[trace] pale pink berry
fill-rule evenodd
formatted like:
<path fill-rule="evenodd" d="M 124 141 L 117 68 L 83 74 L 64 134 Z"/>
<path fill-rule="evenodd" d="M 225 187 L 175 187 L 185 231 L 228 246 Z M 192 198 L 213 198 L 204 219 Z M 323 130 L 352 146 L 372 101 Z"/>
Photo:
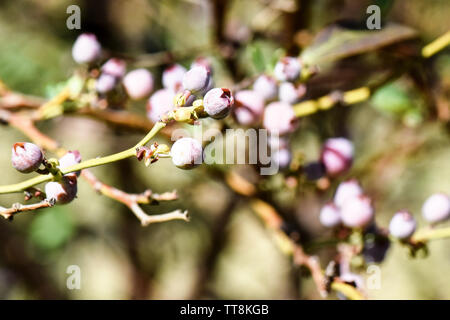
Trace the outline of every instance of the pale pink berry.
<path fill-rule="evenodd" d="M 336 176 L 345 172 L 351 167 L 353 159 L 354 149 L 353 145 L 351 141 L 345 138 L 331 138 L 326 140 L 322 149 L 321 156 L 321 161 L 324 165 L 328 175 L 332 176 Z"/>
<path fill-rule="evenodd" d="M 396 213 L 392 218 L 389 225 L 389 231 L 391 235 L 397 238 L 402 239 L 406 239 L 412 236 L 416 229 L 416 222 L 413 216 L 406 210 L 403 210 Z"/>
<path fill-rule="evenodd" d="M 301 70 L 301 63 L 297 58 L 293 57 L 284 57 L 279 60 L 275 66 L 274 72 L 274 76 L 280 81 L 295 81 L 300 76 Z"/>
<path fill-rule="evenodd" d="M 182 169 L 191 169 L 197 166 L 202 163 L 203 157 L 203 151 L 202 146 L 200 142 L 194 139 L 186 137 L 178 140 L 174 143 L 171 149 L 171 155 L 172 161 L 174 165 Z"/>
<path fill-rule="evenodd" d="M 178 64 L 172 64 L 174 65 L 170 66 L 163 71 L 162 78 L 162 83 L 165 88 L 172 90 L 176 92 L 180 91 L 180 89 L 182 89 L 183 78 L 185 74 L 188 71 L 184 67 Z"/>
<path fill-rule="evenodd" d="M 183 88 L 193 94 L 197 94 L 203 92 L 208 86 L 210 82 L 210 71 L 203 66 L 196 66 L 184 74 L 183 81 Z"/>
<path fill-rule="evenodd" d="M 41 164 L 44 157 L 42 152 L 40 148 L 36 145 L 31 143 L 25 142 L 18 142 L 13 145 L 11 159 L 13 167 L 20 172 L 25 173 L 29 173 L 37 170 Z"/>
<path fill-rule="evenodd" d="M 64 169 L 80 163 L 82 159 L 79 151 L 75 150 L 76 151 L 69 151 L 59 159 L 59 167 L 61 170 L 65 170 Z M 66 175 L 67 176 L 72 175 L 79 176 L 81 172 L 77 171 L 78 172 L 73 172 Z"/>
<path fill-rule="evenodd" d="M 296 118 L 294 112 L 292 108 L 289 104 L 281 102 L 271 102 L 265 109 L 264 113 L 263 126 L 271 133 L 276 133 L 282 135 L 289 133 L 295 130 L 296 126 Z"/>
<path fill-rule="evenodd" d="M 253 90 L 243 90 L 235 93 L 235 107 L 234 112 L 237 122 L 243 125 L 248 125 L 258 123 L 262 117 L 264 110 L 264 100 L 260 94 Z"/>
<path fill-rule="evenodd" d="M 260 75 L 255 81 L 253 85 L 253 90 L 261 95 L 266 101 L 274 99 L 277 97 L 278 89 L 276 81 L 271 77 L 267 75 Z"/>
<path fill-rule="evenodd" d="M 136 69 L 126 74 L 123 80 L 123 84 L 128 94 L 132 99 L 137 100 L 145 98 L 150 95 L 153 89 L 154 83 L 152 75 L 148 70 L 144 69 Z"/>
<path fill-rule="evenodd" d="M 52 199 L 56 200 L 56 204 L 65 204 L 69 203 L 74 200 L 77 194 L 77 178 L 73 176 L 64 176 L 60 182 L 50 182 L 45 185 L 46 200 L 50 200 Z"/>
<path fill-rule="evenodd" d="M 112 90 L 113 90 L 117 83 L 117 81 L 115 77 L 109 74 L 104 73 L 104 74 L 99 75 L 101 76 L 96 80 L 96 91 L 102 94 L 106 93 Z"/>
<path fill-rule="evenodd" d="M 230 90 L 225 88 L 215 88 L 209 91 L 208 91 L 203 100 L 203 104 L 205 112 L 211 117 L 215 119 L 222 119 L 228 115 L 234 103 L 234 99 L 232 94 Z"/>
<path fill-rule="evenodd" d="M 366 226 L 373 221 L 374 214 L 374 210 L 370 198 L 361 194 L 360 196 L 353 197 L 346 199 L 341 208 L 340 207 L 341 217 L 342 221 L 345 226 L 352 228 L 362 228 Z"/>
<path fill-rule="evenodd" d="M 341 216 L 340 212 L 338 208 L 335 204 L 331 203 L 328 203 L 323 206 L 320 212 L 319 220 L 322 225 L 330 228 L 338 226 L 341 222 Z"/>
<path fill-rule="evenodd" d="M 334 198 L 334 202 L 338 207 L 342 207 L 345 201 L 350 198 L 357 197 L 363 194 L 363 190 L 357 180 L 353 179 L 342 182 L 338 185 Z"/>
<path fill-rule="evenodd" d="M 103 73 L 107 74 L 114 77 L 118 79 L 122 78 L 125 75 L 126 71 L 126 65 L 125 61 L 117 58 L 111 58 L 103 65 L 101 69 Z"/>
<path fill-rule="evenodd" d="M 450 199 L 448 195 L 441 193 L 437 193 L 429 197 L 424 203 L 422 207 L 422 212 L 424 219 L 431 223 L 435 223 L 440 222 L 446 220 L 450 217 Z"/>
<path fill-rule="evenodd" d="M 99 58 L 101 53 L 101 46 L 94 34 L 84 33 L 79 36 L 74 43 L 72 50 L 72 54 L 73 58 L 76 62 L 80 64 L 85 63 L 89 63 L 93 62 Z"/>
<path fill-rule="evenodd" d="M 172 90 L 164 88 L 156 91 L 149 99 L 147 105 L 147 116 L 152 122 L 156 122 L 160 120 L 161 116 L 173 110 L 174 108 L 174 102 L 175 94 Z"/>
<path fill-rule="evenodd" d="M 304 95 L 306 91 L 306 89 L 304 85 L 296 86 L 292 83 L 290 82 L 284 82 L 280 84 L 279 91 L 279 100 L 286 103 L 293 104 L 297 102 Z"/>

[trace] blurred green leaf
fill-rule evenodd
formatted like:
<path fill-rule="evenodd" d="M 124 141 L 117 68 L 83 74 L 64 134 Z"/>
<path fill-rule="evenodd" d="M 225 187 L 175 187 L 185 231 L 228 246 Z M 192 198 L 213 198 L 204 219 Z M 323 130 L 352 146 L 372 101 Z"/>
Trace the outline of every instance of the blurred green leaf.
<path fill-rule="evenodd" d="M 255 68 L 258 73 L 263 72 L 265 69 L 265 62 L 264 55 L 262 51 L 260 46 L 257 44 L 252 44 L 251 50 L 252 60 L 253 63 Z"/>
<path fill-rule="evenodd" d="M 388 24 L 380 30 L 358 30 L 348 29 L 335 25 L 328 27 L 318 34 L 313 44 L 304 50 L 301 55 L 302 60 L 309 65 L 317 64 L 334 61 L 351 56 L 376 50 L 382 47 L 416 37 L 416 31 L 408 27 L 396 24 Z"/>
<path fill-rule="evenodd" d="M 391 83 L 382 87 L 376 91 L 372 98 L 372 105 L 377 109 L 383 112 L 393 114 L 401 114 L 405 112 L 413 107 L 413 103 L 407 92 L 395 84 Z"/>
<path fill-rule="evenodd" d="M 60 207 L 55 207 L 39 212 L 32 221 L 29 232 L 30 240 L 37 246 L 43 249 L 50 250 L 60 247 L 70 239 L 74 232 L 74 226 L 67 211 Z"/>

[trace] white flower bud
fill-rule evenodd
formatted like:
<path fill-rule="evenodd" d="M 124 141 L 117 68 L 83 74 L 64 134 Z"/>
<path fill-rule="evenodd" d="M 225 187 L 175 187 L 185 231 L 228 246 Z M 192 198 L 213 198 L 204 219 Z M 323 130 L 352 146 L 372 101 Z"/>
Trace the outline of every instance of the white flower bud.
<path fill-rule="evenodd" d="M 194 139 L 186 137 L 178 140 L 174 143 L 171 149 L 171 153 L 172 161 L 174 165 L 182 169 L 191 169 L 197 166 L 202 163 L 203 157 L 203 151 L 201 143 Z"/>
<path fill-rule="evenodd" d="M 207 114 L 211 117 L 215 119 L 222 119 L 228 115 L 234 103 L 234 99 L 232 95 L 230 90 L 225 88 L 215 88 L 209 91 L 208 91 L 203 100 L 204 109 Z"/>
<path fill-rule="evenodd" d="M 306 90 L 305 86 L 301 85 L 297 87 L 292 83 L 290 82 L 284 82 L 280 84 L 279 91 L 279 100 L 286 103 L 293 104 L 295 103 L 305 94 Z"/>
<path fill-rule="evenodd" d="M 72 176 L 64 176 L 61 182 L 50 182 L 45 185 L 46 200 L 56 199 L 56 204 L 66 204 L 72 201 L 76 197 L 77 193 L 77 181 L 76 177 Z"/>
<path fill-rule="evenodd" d="M 11 160 L 14 168 L 20 172 L 25 173 L 29 173 L 37 170 L 41 164 L 43 160 L 43 154 L 40 148 L 36 145 L 31 143 L 24 142 L 20 142 L 14 144 L 12 148 Z"/>
<path fill-rule="evenodd" d="M 125 61 L 117 58 L 111 58 L 103 65 L 101 69 L 103 73 L 107 74 L 114 77 L 118 79 L 122 78 L 125 75 L 126 71 L 126 65 Z"/>
<path fill-rule="evenodd" d="M 253 85 L 253 90 L 260 94 L 266 101 L 271 100 L 276 98 L 278 91 L 278 89 L 276 81 L 271 77 L 267 75 L 260 75 L 255 81 Z"/>
<path fill-rule="evenodd" d="M 297 58 L 293 57 L 284 57 L 279 60 L 275 66 L 274 73 L 275 77 L 280 81 L 294 81 L 298 79 L 300 75 L 301 71 L 301 66 L 300 62 Z"/>
<path fill-rule="evenodd" d="M 338 185 L 334 198 L 334 202 L 338 207 L 342 207 L 344 203 L 348 198 L 357 197 L 363 194 L 363 191 L 360 185 L 357 180 L 353 179 L 342 182 Z"/>
<path fill-rule="evenodd" d="M 234 112 L 237 122 L 243 125 L 250 125 L 259 122 L 262 117 L 264 110 L 264 100 L 260 94 L 253 90 L 243 90 L 235 93 L 235 107 Z"/>
<path fill-rule="evenodd" d="M 265 109 L 264 114 L 263 125 L 269 132 L 274 133 L 278 133 L 279 135 L 283 135 L 291 132 L 295 130 L 296 126 L 296 118 L 293 109 L 289 104 L 281 102 L 271 102 Z"/>
<path fill-rule="evenodd" d="M 148 70 L 144 69 L 136 69 L 126 74 L 123 80 L 123 84 L 128 94 L 132 99 L 137 100 L 145 98 L 152 92 L 154 83 L 152 75 Z"/>
<path fill-rule="evenodd" d="M 79 151 L 75 150 L 76 151 L 69 151 L 63 156 L 59 159 L 59 168 L 62 170 L 69 167 L 77 164 L 81 162 L 82 159 Z M 73 172 L 66 175 L 67 176 L 72 175 L 79 176 L 81 172 L 77 171 L 78 172 Z"/>
<path fill-rule="evenodd" d="M 173 90 L 167 89 L 160 89 L 155 92 L 149 99 L 147 105 L 147 116 L 152 122 L 156 122 L 160 120 L 161 116 L 173 110 L 174 108 L 174 102 L 175 94 Z"/>
<path fill-rule="evenodd" d="M 397 238 L 402 239 L 406 239 L 412 236 L 416 229 L 416 222 L 414 218 L 408 211 L 403 210 L 396 213 L 392 218 L 389 225 L 389 231 L 391 235 Z"/>
<path fill-rule="evenodd" d="M 374 210 L 371 203 L 371 199 L 369 197 L 362 195 L 353 197 L 346 199 L 344 203 L 341 208 L 341 218 L 344 225 L 351 228 L 362 228 L 368 225 L 373 220 L 374 214 Z"/>
<path fill-rule="evenodd" d="M 332 176 L 336 176 L 343 173 L 348 170 L 351 166 L 353 159 L 354 148 L 352 142 L 345 138 L 331 138 L 325 141 L 321 154 L 321 161 L 324 165 L 326 169 L 328 175 Z"/>
<path fill-rule="evenodd" d="M 175 92 L 179 92 L 182 87 L 183 80 L 184 76 L 187 71 L 184 67 L 178 64 L 175 64 L 165 69 L 162 75 L 162 83 L 165 88 L 172 90 Z"/>
<path fill-rule="evenodd" d="M 336 205 L 332 203 L 328 203 L 323 206 L 320 212 L 319 220 L 323 226 L 330 228 L 338 226 L 341 222 L 341 215 L 339 210 Z"/>
<path fill-rule="evenodd" d="M 101 46 L 94 34 L 84 33 L 79 36 L 74 43 L 72 50 L 72 54 L 73 58 L 76 62 L 80 64 L 85 63 L 89 63 L 93 62 L 98 59 L 101 53 Z"/>
<path fill-rule="evenodd" d="M 431 223 L 435 223 L 447 220 L 450 216 L 450 199 L 448 195 L 441 193 L 437 193 L 429 197 L 424 203 L 422 207 L 422 212 L 424 219 Z"/>
<path fill-rule="evenodd" d="M 198 66 L 193 68 L 186 72 L 183 78 L 183 85 L 184 89 L 194 94 L 198 94 L 205 90 L 208 86 L 210 82 L 210 72 L 203 66 Z"/>
<path fill-rule="evenodd" d="M 96 91 L 102 94 L 106 93 L 112 90 L 113 90 L 116 85 L 117 81 L 115 77 L 109 74 L 104 73 L 104 74 L 99 75 L 101 76 L 96 80 Z"/>
<path fill-rule="evenodd" d="M 287 168 L 290 164 L 292 156 L 290 150 L 286 148 L 280 148 L 279 150 L 275 150 L 271 156 L 271 160 L 275 162 L 279 168 L 283 169 Z"/>

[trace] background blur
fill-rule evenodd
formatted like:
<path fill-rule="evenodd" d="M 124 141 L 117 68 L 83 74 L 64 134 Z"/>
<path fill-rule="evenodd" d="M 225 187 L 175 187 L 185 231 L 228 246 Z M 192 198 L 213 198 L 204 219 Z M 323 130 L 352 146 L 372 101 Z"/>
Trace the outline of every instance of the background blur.
<path fill-rule="evenodd" d="M 139 192 L 148 187 L 157 193 L 178 189 L 180 199 L 172 203 L 146 207 L 147 212 L 158 213 L 178 208 L 189 209 L 191 222 L 174 221 L 143 228 L 125 206 L 95 193 L 84 181 L 80 179 L 78 199 L 69 205 L 17 216 L 13 223 L 0 220 L 0 299 L 60 298 L 65 299 L 173 299 L 200 298 L 239 299 L 307 299 L 320 298 L 309 276 L 299 277 L 288 258 L 280 253 L 271 236 L 243 199 L 230 192 L 223 180 L 211 174 L 204 166 L 192 171 L 175 170 L 170 160 L 161 160 L 148 168 L 132 159 L 92 170 L 104 181 L 130 192 Z M 413 48 L 429 42 L 450 29 L 450 2 L 445 0 L 350 1 L 340 0 L 297 1 L 293 0 L 163 0 L 68 1 L 64 0 L 2 0 L 0 6 L 0 79 L 17 92 L 50 97 L 59 83 L 69 77 L 76 66 L 71 57 L 71 46 L 80 32 L 93 32 L 111 54 L 130 58 L 130 65 L 149 67 L 158 82 L 163 69 L 173 58 L 187 67 L 196 56 L 206 56 L 213 60 L 215 84 L 226 86 L 262 71 L 254 52 L 267 64 L 284 52 L 297 54 L 310 45 L 317 33 L 338 20 L 351 29 L 365 22 L 367 5 L 376 3 L 382 8 L 382 22 L 395 22 L 416 30 L 418 36 L 410 43 Z M 427 95 L 414 84 L 414 74 L 409 74 L 380 88 L 369 102 L 343 109 L 332 110 L 305 118 L 292 140 L 294 152 L 303 153 L 308 160 L 317 159 L 323 138 L 346 133 L 355 143 L 356 151 L 354 176 L 360 178 L 368 193 L 375 197 L 376 221 L 386 227 L 394 211 L 408 207 L 423 226 L 419 207 L 432 192 L 450 192 L 450 133 L 447 122 L 437 119 L 428 106 Z M 368 292 L 370 299 L 450 299 L 450 241 L 444 240 L 430 243 L 430 255 L 425 259 L 411 259 L 404 248 L 393 245 L 382 265 L 382 288 Z M 117 130 L 89 118 L 63 116 L 40 124 L 42 131 L 55 138 L 69 150 L 79 149 L 85 159 L 122 150 L 137 142 L 142 134 Z M 328 77 L 319 78 L 308 94 L 312 97 L 336 89 L 354 88 L 376 76 L 384 68 L 392 69 L 415 60 L 404 58 L 409 46 L 386 50 L 385 55 L 372 57 L 370 51 L 362 57 L 345 59 L 339 64 L 323 64 L 323 70 L 331 71 Z M 319 225 L 318 216 L 320 206 L 332 195 L 334 187 L 322 194 L 307 186 L 298 194 L 285 187 L 281 173 L 271 178 L 275 202 L 292 221 L 308 231 L 306 242 L 327 237 L 330 233 Z M 23 180 L 24 176 L 11 169 L 10 148 L 13 143 L 25 139 L 16 131 L 6 126 L 0 128 L 0 149 L 1 185 Z M 442 86 L 448 90 L 450 83 L 450 54 L 448 50 L 436 57 L 424 70 L 441 79 Z M 68 265 L 80 265 L 82 277 L 82 290 L 67 290 L 66 284 Z M 81 30 L 68 30 L 66 9 L 71 3 L 81 6 Z M 333 249 L 322 248 L 311 252 L 320 256 L 324 266 L 333 256 Z M 0 204 L 5 205 L 22 199 L 19 195 L 1 195 Z M 136 112 L 145 113 L 145 102 L 133 106 Z M 417 142 L 421 145 L 412 151 L 407 147 Z M 171 51 L 171 55 L 155 53 Z"/>

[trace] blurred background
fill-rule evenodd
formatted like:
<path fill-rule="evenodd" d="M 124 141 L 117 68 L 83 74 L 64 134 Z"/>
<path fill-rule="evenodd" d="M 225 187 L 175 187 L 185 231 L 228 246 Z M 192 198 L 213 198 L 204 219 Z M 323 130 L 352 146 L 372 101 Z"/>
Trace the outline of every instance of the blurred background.
<path fill-rule="evenodd" d="M 321 74 L 308 85 L 307 98 L 314 98 L 337 89 L 351 89 L 370 82 L 388 71 L 400 75 L 380 86 L 370 100 L 358 105 L 334 109 L 304 118 L 291 140 L 293 151 L 312 161 L 318 158 L 321 144 L 325 138 L 346 134 L 356 145 L 354 168 L 348 176 L 358 177 L 375 202 L 377 223 L 385 227 L 396 210 L 408 207 L 422 226 L 420 210 L 423 201 L 434 192 L 450 192 L 450 138 L 448 107 L 450 80 L 450 51 L 444 51 L 423 64 L 415 55 L 417 49 L 450 30 L 450 2 L 445 0 L 390 0 L 368 1 L 333 0 L 117 0 L 77 1 L 55 0 L 2 0 L 0 4 L 0 79 L 15 91 L 50 98 L 60 83 L 69 77 L 77 66 L 70 55 L 73 42 L 81 32 L 93 32 L 110 55 L 127 58 L 130 66 L 149 67 L 160 88 L 160 74 L 174 60 L 188 67 L 197 56 L 207 56 L 213 63 L 215 84 L 228 86 L 259 73 L 284 53 L 303 54 L 311 63 L 320 65 Z M 178 189 L 179 201 L 144 208 L 151 213 L 160 213 L 179 208 L 190 210 L 191 222 L 175 221 L 143 227 L 125 206 L 98 194 L 81 179 L 78 197 L 72 204 L 19 215 L 12 221 L 0 220 L 0 298 L 5 299 L 206 299 L 320 299 L 307 270 L 293 268 L 291 260 L 280 252 L 271 235 L 250 208 L 246 199 L 232 192 L 220 174 L 202 166 L 192 172 L 175 169 L 170 160 L 160 160 L 148 168 L 131 159 L 92 170 L 104 181 L 130 192 L 140 192 L 148 187 L 157 193 Z M 450 299 L 450 240 L 430 242 L 430 255 L 423 259 L 412 259 L 405 248 L 393 244 L 381 266 L 381 290 L 369 290 L 370 299 Z M 63 144 L 65 148 L 80 151 L 84 159 L 121 151 L 139 140 L 143 133 L 117 129 L 89 118 L 68 115 L 39 123 L 40 129 Z M 293 226 L 303 231 L 302 242 L 307 245 L 332 234 L 317 221 L 320 207 L 332 196 L 335 184 L 323 192 L 307 185 L 291 189 L 281 173 L 267 179 L 273 204 Z M 14 129 L 3 125 L 0 130 L 1 185 L 22 181 L 24 176 L 13 171 L 10 164 L 10 145 L 25 138 Z M 380 5 L 383 26 L 405 26 L 401 31 L 393 27 L 378 44 L 364 40 L 366 9 L 371 4 Z M 316 37 L 332 25 L 358 33 L 362 40 L 356 54 L 337 38 L 335 46 Z M 81 7 L 81 30 L 68 30 L 66 9 L 71 3 Z M 82 277 L 80 290 L 67 290 L 67 269 L 69 265 L 79 265 Z M 335 249 L 322 247 L 309 252 L 320 256 L 323 267 L 335 255 Z M 438 82 L 441 89 L 438 108 L 430 100 L 430 81 Z M 0 195 L 0 206 L 22 200 L 20 195 Z M 145 116 L 145 102 L 133 104 L 133 110 Z M 252 170 L 244 166 L 238 170 Z"/>

